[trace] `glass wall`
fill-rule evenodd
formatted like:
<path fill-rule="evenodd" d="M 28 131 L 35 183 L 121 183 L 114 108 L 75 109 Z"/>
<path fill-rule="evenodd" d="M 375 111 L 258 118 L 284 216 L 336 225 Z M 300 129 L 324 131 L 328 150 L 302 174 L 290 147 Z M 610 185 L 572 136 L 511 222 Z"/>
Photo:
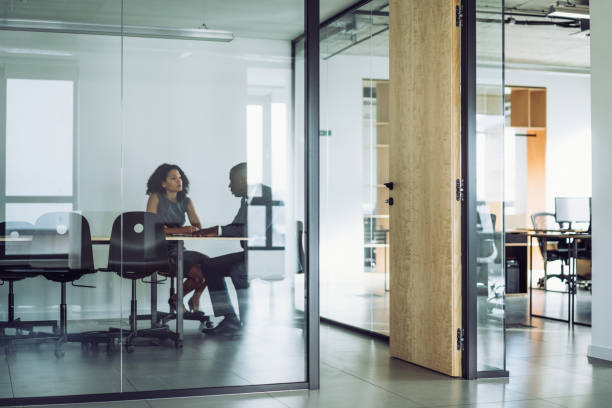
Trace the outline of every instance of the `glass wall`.
<path fill-rule="evenodd" d="M 389 334 L 389 234 L 388 191 L 383 183 L 388 182 L 389 160 L 389 130 L 388 106 L 389 72 L 388 1 L 373 1 L 321 25 L 320 32 L 320 258 L 321 316 L 344 324 L 387 335 Z M 298 51 L 303 47 L 303 42 L 297 42 Z"/>
<path fill-rule="evenodd" d="M 306 382 L 306 325 L 295 299 L 303 300 L 304 146 L 303 127 L 292 126 L 295 95 L 304 96 L 303 85 L 293 85 L 291 40 L 304 32 L 304 2 L 264 5 L 243 1 L 239 5 L 203 0 L 185 2 L 128 0 L 97 3 L 73 1 L 17 2 L 3 8 L 0 35 L 0 150 L 0 214 L 2 246 L 0 272 L 0 344 L 7 356 L 0 363 L 0 399 L 300 382 Z"/>
<path fill-rule="evenodd" d="M 504 177 L 503 173 L 504 153 L 504 113 L 503 109 L 504 91 L 503 58 L 503 1 L 476 0 L 476 155 L 475 159 L 476 179 L 476 233 L 478 245 L 476 256 L 477 286 L 477 368 L 479 372 L 505 370 L 505 273 L 503 265 L 504 253 L 504 241 L 503 237 L 504 225 Z"/>

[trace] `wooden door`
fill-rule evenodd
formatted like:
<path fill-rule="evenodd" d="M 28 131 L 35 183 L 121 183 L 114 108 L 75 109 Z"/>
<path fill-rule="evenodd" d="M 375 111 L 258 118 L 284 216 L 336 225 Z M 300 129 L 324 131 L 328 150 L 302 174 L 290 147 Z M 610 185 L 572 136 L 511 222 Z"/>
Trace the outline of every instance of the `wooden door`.
<path fill-rule="evenodd" d="M 390 286 L 390 346 L 391 356 L 453 376 L 461 376 L 461 353 L 456 346 L 456 332 L 461 324 L 461 207 L 455 196 L 455 182 L 460 174 L 460 28 L 455 25 L 455 0 L 408 1 L 404 0 L 390 0 L 390 146 L 390 181 L 394 181 L 394 188 L 389 194 L 395 201 L 390 210 L 390 240 L 393 244 L 390 256 L 391 269 Z"/>

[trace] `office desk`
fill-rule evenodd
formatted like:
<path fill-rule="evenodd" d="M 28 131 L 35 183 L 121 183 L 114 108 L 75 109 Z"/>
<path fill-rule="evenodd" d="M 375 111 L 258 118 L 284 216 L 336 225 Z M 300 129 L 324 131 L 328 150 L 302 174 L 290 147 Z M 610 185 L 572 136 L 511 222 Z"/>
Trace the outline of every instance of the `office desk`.
<path fill-rule="evenodd" d="M 547 251 L 546 239 L 565 239 L 570 244 L 568 248 L 569 274 L 568 291 L 568 319 L 563 321 L 572 325 L 574 324 L 575 302 L 574 296 L 576 295 L 577 275 L 578 243 L 582 240 L 590 240 L 592 236 L 582 231 L 568 230 L 558 231 L 560 230 L 526 230 L 529 241 L 529 247 L 534 248 L 533 239 L 543 239 L 544 243 L 543 248 L 545 253 Z M 533 251 L 531 251 L 529 258 L 529 315 L 532 316 L 557 320 L 557 319 L 545 316 L 535 315 L 532 312 L 532 304 L 533 296 L 532 285 Z M 542 256 L 546 259 L 546 253 Z"/>

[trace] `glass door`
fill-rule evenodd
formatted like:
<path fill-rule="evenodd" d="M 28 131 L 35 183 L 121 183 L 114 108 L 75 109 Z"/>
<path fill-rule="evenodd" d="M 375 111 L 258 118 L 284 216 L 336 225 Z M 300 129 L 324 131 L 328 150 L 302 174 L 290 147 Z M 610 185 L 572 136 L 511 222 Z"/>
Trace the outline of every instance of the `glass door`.
<path fill-rule="evenodd" d="M 464 323 L 467 339 L 464 375 L 469 378 L 507 376 L 505 356 L 505 273 L 503 264 L 504 254 L 504 185 L 503 181 L 504 143 L 504 115 L 503 107 L 504 93 L 503 0 L 470 0 L 464 6 L 462 71 L 463 97 L 463 173 L 466 193 L 463 213 L 464 275 Z"/>

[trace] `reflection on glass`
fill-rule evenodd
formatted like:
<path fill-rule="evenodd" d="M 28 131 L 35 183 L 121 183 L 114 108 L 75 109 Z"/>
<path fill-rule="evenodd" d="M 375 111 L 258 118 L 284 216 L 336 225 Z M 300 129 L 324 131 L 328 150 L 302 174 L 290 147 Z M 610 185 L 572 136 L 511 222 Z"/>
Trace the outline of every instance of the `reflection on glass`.
<path fill-rule="evenodd" d="M 387 98 L 389 72 L 388 1 L 373 1 L 357 9 L 343 15 L 320 29 L 321 73 L 320 120 L 320 247 L 321 315 L 326 318 L 375 332 L 389 334 L 389 313 L 388 260 L 390 244 L 388 240 L 389 222 L 387 199 L 388 191 L 382 183 L 388 182 L 389 123 Z"/>
<path fill-rule="evenodd" d="M 502 1 L 477 0 L 476 47 L 477 72 L 476 125 L 476 139 L 477 221 L 476 232 L 478 241 L 477 266 L 477 371 L 505 370 L 505 273 L 503 265 L 504 253 L 504 190 L 503 166 L 504 160 L 504 120 L 503 103 L 504 97 L 503 74 L 503 34 Z"/>
<path fill-rule="evenodd" d="M 296 278 L 302 264 L 298 225 L 304 222 L 303 128 L 293 127 L 292 113 L 303 103 L 303 68 L 296 68 L 296 86 L 292 85 L 291 40 L 303 33 L 303 4 L 274 5 L 274 11 L 247 7 L 233 18 L 216 19 L 224 9 L 220 2 L 108 1 L 103 11 L 79 5 L 88 19 L 70 12 L 78 2 L 54 2 L 42 11 L 27 2 L 2 11 L 2 18 L 58 20 L 61 15 L 72 23 L 95 22 L 119 28 L 123 25 L 188 29 L 203 26 L 233 33 L 229 43 L 183 38 L 146 38 L 59 33 L 0 30 L 2 109 L 6 109 L 5 147 L 7 161 L 0 164 L 7 192 L 0 199 L 0 222 L 10 222 L 8 235 L 17 230 L 17 221 L 31 225 L 20 229 L 18 238 L 26 235 L 27 257 L 12 247 L 0 257 L 0 280 L 9 281 L 6 265 L 20 269 L 9 285 L 0 286 L 0 319 L 39 322 L 32 326 L 14 326 L 0 332 L 0 345 L 10 344 L 14 357 L 0 364 L 0 372 L 17 372 L 6 389 L 0 379 L 0 398 L 107 393 L 279 383 L 306 381 L 306 326 L 294 299 L 303 299 L 303 280 Z M 147 183 L 161 163 L 176 164 L 182 172 L 169 170 Z M 31 360 L 47 380 L 31 387 Z M 9 290 L 15 294 L 14 314 L 7 305 Z M 127 250 L 142 247 L 133 260 Z M 34 332 L 49 333 L 44 339 L 35 338 Z M 40 341 L 39 348 L 21 344 Z M 276 17 L 279 12 L 285 17 L 281 25 Z M 161 231 L 163 240 L 150 240 Z"/>

